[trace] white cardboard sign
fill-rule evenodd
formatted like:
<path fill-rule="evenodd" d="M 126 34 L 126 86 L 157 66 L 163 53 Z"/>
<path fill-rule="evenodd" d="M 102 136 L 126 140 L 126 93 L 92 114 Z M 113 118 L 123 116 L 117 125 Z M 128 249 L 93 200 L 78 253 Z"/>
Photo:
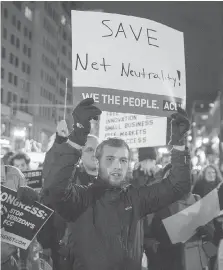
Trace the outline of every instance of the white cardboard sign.
<path fill-rule="evenodd" d="M 186 96 L 186 89 L 185 66 L 183 33 L 161 24 L 147 19 L 130 16 L 98 12 L 80 11 L 72 11 L 72 61 L 73 85 L 75 88 L 75 97 L 78 102 L 87 97 L 92 96 L 98 104 L 101 109 L 105 111 L 112 111 L 162 116 L 167 116 L 169 111 L 175 110 L 177 105 L 182 104 Z"/>
<path fill-rule="evenodd" d="M 181 242 L 183 243 L 187 241 L 196 233 L 196 229 L 201 226 L 205 225 L 219 215 L 220 210 L 218 194 L 217 189 L 215 189 L 209 193 L 199 201 L 185 209 L 163 220 L 163 223 L 170 238 L 172 243 L 175 244 Z"/>
<path fill-rule="evenodd" d="M 125 140 L 128 144 L 130 148 L 150 147 L 161 146 L 166 145 L 166 141 L 167 119 L 164 117 L 155 117 L 142 115 L 132 114 L 115 113 L 109 112 L 103 112 L 100 118 L 99 139 L 102 140 L 106 139 L 110 137 L 119 137 Z"/>

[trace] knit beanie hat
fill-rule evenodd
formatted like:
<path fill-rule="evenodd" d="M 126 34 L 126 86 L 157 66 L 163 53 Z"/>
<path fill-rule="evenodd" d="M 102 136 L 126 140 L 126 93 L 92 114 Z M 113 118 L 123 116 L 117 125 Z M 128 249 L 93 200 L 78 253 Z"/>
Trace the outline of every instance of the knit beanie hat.
<path fill-rule="evenodd" d="M 138 154 L 138 158 L 139 162 L 140 162 L 147 159 L 156 160 L 156 155 L 157 157 L 156 151 L 154 147 L 146 147 L 142 148 L 139 148 Z"/>

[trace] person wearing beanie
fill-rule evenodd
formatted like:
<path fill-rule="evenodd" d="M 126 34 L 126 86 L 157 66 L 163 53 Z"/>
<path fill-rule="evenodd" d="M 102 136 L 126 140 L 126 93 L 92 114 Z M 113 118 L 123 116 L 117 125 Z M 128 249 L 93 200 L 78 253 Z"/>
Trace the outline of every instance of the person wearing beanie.
<path fill-rule="evenodd" d="M 146 147 L 142 148 L 138 148 L 138 161 L 135 165 L 134 167 L 132 181 L 131 183 L 135 186 L 140 186 L 147 185 L 154 181 L 153 173 L 157 172 L 159 169 L 156 165 L 156 157 L 157 159 L 156 151 L 154 147 Z M 151 171 L 152 167 L 154 171 L 155 170 L 152 174 Z"/>
<path fill-rule="evenodd" d="M 72 222 L 68 223 L 55 211 L 47 223 L 42 229 L 38 235 L 38 240 L 43 247 L 46 254 L 51 254 L 53 262 L 53 269 L 55 270 L 63 268 L 65 270 L 71 269 L 71 268 L 68 256 L 69 254 L 69 250 L 67 247 L 68 238 L 72 238 L 73 233 L 75 233 L 75 228 Z M 93 135 L 89 134 L 85 145 L 82 150 L 82 154 L 73 179 L 74 183 L 80 185 L 87 185 L 92 184 L 97 176 L 97 165 L 95 159 L 95 151 L 99 141 L 97 137 Z M 50 178 L 48 178 L 48 172 L 52 169 L 51 165 L 58 146 L 68 141 L 69 132 L 67 126 L 66 122 L 67 121 L 63 120 L 58 123 L 57 128 L 55 140 L 52 146 L 46 154 L 44 163 L 43 172 L 44 183 L 42 195 L 42 202 L 48 206 L 48 207 L 53 208 L 53 206 L 49 203 L 47 194 L 45 192 L 50 184 Z"/>

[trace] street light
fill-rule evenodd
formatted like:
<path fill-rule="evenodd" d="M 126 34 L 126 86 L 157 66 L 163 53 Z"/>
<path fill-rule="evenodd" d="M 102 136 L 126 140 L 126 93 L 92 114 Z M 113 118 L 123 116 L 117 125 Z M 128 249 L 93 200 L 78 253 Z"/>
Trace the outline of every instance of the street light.
<path fill-rule="evenodd" d="M 168 154 L 169 152 L 167 148 L 163 147 L 164 148 L 159 148 L 158 151 L 160 154 Z"/>
<path fill-rule="evenodd" d="M 26 130 L 24 129 L 20 130 L 22 129 L 15 129 L 13 133 L 14 137 L 21 138 L 25 138 L 26 136 Z"/>
<path fill-rule="evenodd" d="M 209 138 L 203 138 L 203 144 L 208 144 L 209 142 Z"/>

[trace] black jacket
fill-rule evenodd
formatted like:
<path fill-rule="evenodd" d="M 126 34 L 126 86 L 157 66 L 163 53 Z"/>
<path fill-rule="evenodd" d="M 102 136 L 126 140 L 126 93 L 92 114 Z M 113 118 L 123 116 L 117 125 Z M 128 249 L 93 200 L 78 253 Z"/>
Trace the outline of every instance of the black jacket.
<path fill-rule="evenodd" d="M 76 185 L 72 182 L 72 178 L 75 174 L 75 168 L 74 164 L 77 163 L 80 157 L 80 152 L 66 143 L 59 145 L 54 153 L 47 176 L 50 180 L 48 188 L 49 200 L 60 215 L 68 222 L 74 222 L 76 232 L 69 243 L 71 252 L 70 257 L 73 258 L 73 269 L 78 270 L 141 270 L 141 251 L 143 243 L 140 242 L 141 237 L 138 232 L 139 228 L 139 221 L 149 213 L 153 213 L 179 199 L 186 193 L 190 192 L 190 174 L 189 159 L 184 159 L 189 153 L 172 150 L 172 168 L 168 177 L 161 182 L 151 186 L 135 188 L 130 186 L 124 189 L 114 188 L 107 186 L 98 178 L 95 184 L 88 186 L 80 186 Z"/>

